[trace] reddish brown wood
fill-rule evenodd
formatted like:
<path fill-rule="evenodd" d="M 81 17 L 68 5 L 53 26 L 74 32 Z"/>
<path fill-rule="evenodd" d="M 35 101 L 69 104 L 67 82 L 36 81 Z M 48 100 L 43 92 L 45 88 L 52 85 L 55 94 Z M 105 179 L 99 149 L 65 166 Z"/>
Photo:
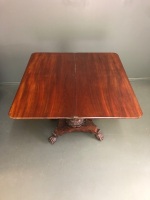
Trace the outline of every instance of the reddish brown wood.
<path fill-rule="evenodd" d="M 142 112 L 136 97 L 131 86 L 121 62 L 118 55 L 114 53 L 33 53 L 30 59 L 11 107 L 9 113 L 9 117 L 17 119 L 37 119 L 35 118 L 48 119 L 73 118 L 75 117 L 88 118 L 137 118 L 141 116 Z"/>
<path fill-rule="evenodd" d="M 74 54 L 66 54 L 52 53 L 54 54 L 46 53 L 34 53 L 31 57 L 23 77 L 19 88 L 9 113 L 10 117 L 19 119 L 48 118 L 56 118 L 63 117 L 74 116 L 75 110 L 74 103 L 75 95 L 74 90 L 75 86 L 74 77 Z"/>
<path fill-rule="evenodd" d="M 76 87 L 77 92 L 76 99 L 76 103 L 78 106 L 76 115 L 80 117 L 84 117 L 111 118 L 137 118 L 141 116 L 142 112 L 130 83 L 118 55 L 114 53 L 80 53 L 76 55 L 76 65 L 78 66 L 76 70 L 76 78 L 77 76 Z"/>
<path fill-rule="evenodd" d="M 91 119 L 86 119 L 84 120 L 84 124 L 82 126 L 78 127 L 72 127 L 67 124 L 65 119 L 61 119 L 63 120 L 59 120 L 58 127 L 55 129 L 53 135 L 48 138 L 49 142 L 51 142 L 53 145 L 56 141 L 58 136 L 60 136 L 66 133 L 77 132 L 88 132 L 94 134 L 97 139 L 101 141 L 104 137 L 102 133 L 101 134 L 101 130 L 97 128 L 97 127 L 93 122 Z"/>

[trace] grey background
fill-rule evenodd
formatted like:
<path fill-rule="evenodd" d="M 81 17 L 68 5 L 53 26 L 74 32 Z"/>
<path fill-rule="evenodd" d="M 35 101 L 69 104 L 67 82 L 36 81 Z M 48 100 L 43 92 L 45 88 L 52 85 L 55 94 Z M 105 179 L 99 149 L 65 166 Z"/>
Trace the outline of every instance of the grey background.
<path fill-rule="evenodd" d="M 18 82 L 21 78 L 31 53 L 34 52 L 96 52 L 115 52 L 119 54 L 129 78 L 141 78 L 150 77 L 150 0 L 144 0 L 71 0 L 28 0 L 24 1 L 16 0 L 0 0 L 0 82 Z"/>

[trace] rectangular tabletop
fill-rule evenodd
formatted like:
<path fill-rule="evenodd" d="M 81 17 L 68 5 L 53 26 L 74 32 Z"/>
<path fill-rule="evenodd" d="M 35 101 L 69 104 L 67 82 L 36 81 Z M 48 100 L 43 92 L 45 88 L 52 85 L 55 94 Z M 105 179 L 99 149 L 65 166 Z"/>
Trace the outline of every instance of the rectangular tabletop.
<path fill-rule="evenodd" d="M 114 53 L 33 53 L 31 56 L 17 92 L 9 112 L 9 116 L 12 118 L 21 119 L 31 119 L 38 118 L 45 119 L 72 118 L 76 117 L 89 118 L 137 118 L 141 116 L 142 112 L 136 97 L 118 55 Z"/>

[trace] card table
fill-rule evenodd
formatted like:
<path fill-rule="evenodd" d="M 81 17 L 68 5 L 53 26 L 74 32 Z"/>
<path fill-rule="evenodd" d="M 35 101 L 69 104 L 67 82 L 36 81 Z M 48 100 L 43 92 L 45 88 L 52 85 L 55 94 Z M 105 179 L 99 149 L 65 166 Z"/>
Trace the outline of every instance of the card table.
<path fill-rule="evenodd" d="M 142 116 L 142 111 L 119 57 L 116 53 L 52 53 L 38 52 L 32 54 L 29 61 L 10 109 L 9 116 L 14 119 L 58 119 L 58 125 L 51 136 L 49 137 L 49 141 L 53 144 L 56 140 L 58 136 L 71 132 L 89 132 L 95 135 L 98 140 L 103 140 L 103 135 L 100 129 L 93 123 L 92 119 L 111 118 L 119 119 L 120 118 L 138 118 Z"/>

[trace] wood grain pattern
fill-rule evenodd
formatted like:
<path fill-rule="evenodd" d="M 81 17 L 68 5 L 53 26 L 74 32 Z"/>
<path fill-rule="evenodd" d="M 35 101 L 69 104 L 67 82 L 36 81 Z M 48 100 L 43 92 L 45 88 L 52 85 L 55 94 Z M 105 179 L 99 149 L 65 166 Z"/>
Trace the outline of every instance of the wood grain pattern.
<path fill-rule="evenodd" d="M 87 118 L 137 118 L 141 116 L 142 112 L 136 97 L 128 79 L 119 57 L 117 54 L 113 53 L 36 53 L 32 54 L 24 74 L 17 92 L 9 112 L 9 116 L 12 118 L 21 119 L 45 118 L 49 119 L 68 118 L 78 117 Z"/>

